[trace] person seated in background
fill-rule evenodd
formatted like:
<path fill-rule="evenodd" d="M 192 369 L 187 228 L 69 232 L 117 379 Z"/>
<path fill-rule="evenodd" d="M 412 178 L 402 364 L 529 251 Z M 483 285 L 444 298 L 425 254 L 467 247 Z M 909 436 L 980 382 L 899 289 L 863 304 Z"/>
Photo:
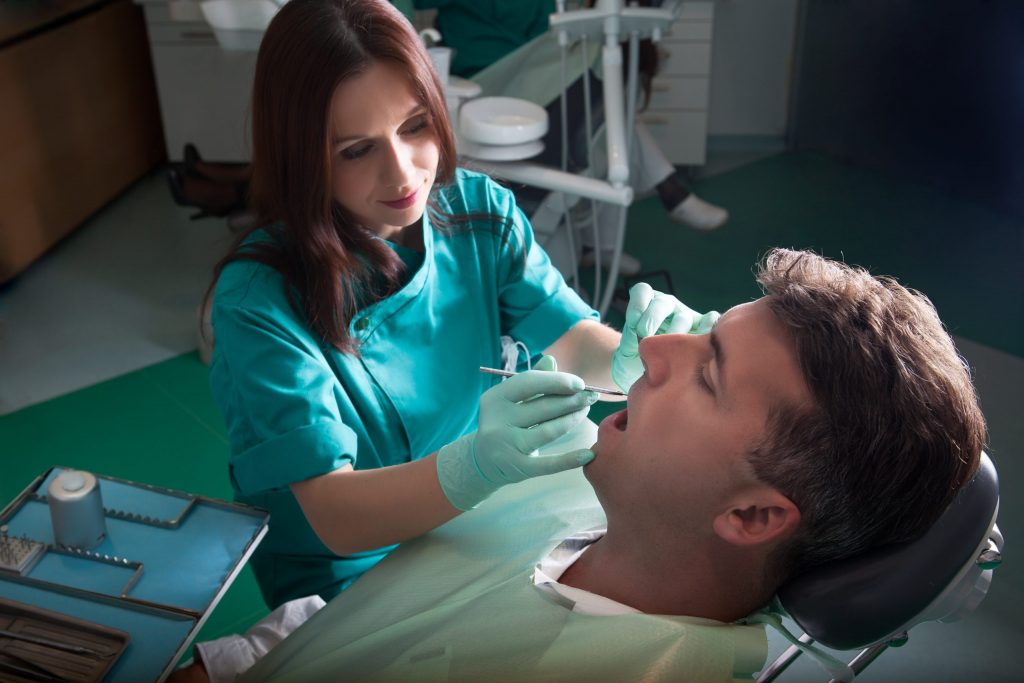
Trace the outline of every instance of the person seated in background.
<path fill-rule="evenodd" d="M 927 297 L 886 278 L 806 252 L 777 249 L 766 255 L 757 278 L 766 296 L 728 310 L 708 334 L 659 334 L 644 321 L 662 318 L 656 309 L 672 306 L 680 317 L 696 315 L 667 295 L 645 295 L 645 285 L 636 285 L 627 318 L 638 365 L 618 369 L 630 387 L 627 408 L 601 421 L 592 461 L 582 469 L 590 488 L 572 471 L 532 482 L 518 495 L 514 487 L 388 558 L 257 662 L 243 680 L 481 680 L 515 672 L 515 680 L 727 680 L 756 671 L 763 665 L 764 635 L 755 618 L 785 581 L 813 567 L 920 536 L 933 524 L 976 469 L 987 432 L 969 373 Z"/>

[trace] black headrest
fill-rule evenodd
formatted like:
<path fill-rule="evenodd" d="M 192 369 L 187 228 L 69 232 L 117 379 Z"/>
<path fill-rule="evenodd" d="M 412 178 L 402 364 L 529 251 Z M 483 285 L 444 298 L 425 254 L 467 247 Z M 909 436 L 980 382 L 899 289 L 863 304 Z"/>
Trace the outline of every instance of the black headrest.
<path fill-rule="evenodd" d="M 778 595 L 785 610 L 809 636 L 828 647 L 843 650 L 860 648 L 887 638 L 923 612 L 947 587 L 966 565 L 977 560 L 978 549 L 991 530 L 998 506 L 998 479 L 995 468 L 988 455 L 982 452 L 977 474 L 958 494 L 950 506 L 924 536 L 912 542 L 879 548 L 859 556 L 820 566 L 788 582 L 779 590 Z"/>

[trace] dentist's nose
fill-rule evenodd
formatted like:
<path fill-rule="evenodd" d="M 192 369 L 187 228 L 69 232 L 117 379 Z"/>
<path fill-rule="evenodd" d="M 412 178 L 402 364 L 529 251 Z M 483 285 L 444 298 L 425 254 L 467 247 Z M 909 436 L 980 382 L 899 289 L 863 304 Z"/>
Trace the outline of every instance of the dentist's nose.
<path fill-rule="evenodd" d="M 398 188 L 409 186 L 414 176 L 412 159 L 413 153 L 412 147 L 400 140 L 389 143 L 382 170 L 381 181 L 386 185 Z"/>

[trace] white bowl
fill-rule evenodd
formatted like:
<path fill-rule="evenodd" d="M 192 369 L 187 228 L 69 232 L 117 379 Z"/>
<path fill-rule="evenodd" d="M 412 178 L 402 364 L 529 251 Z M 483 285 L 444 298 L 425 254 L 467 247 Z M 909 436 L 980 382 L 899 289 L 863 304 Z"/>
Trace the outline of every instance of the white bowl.
<path fill-rule="evenodd" d="M 268 0 L 207 0 L 200 3 L 200 9 L 204 18 L 213 29 L 219 44 L 224 50 L 238 50 L 253 51 L 258 50 L 263 34 L 279 7 Z"/>
<path fill-rule="evenodd" d="M 482 87 L 478 84 L 470 80 L 453 75 L 450 75 L 445 90 L 446 94 L 465 99 L 475 98 L 481 93 Z"/>
<path fill-rule="evenodd" d="M 464 102 L 459 112 L 459 127 L 461 135 L 469 141 L 488 145 L 516 145 L 538 140 L 548 132 L 548 121 L 547 112 L 538 105 L 523 99 L 504 97 L 483 97 Z"/>
<path fill-rule="evenodd" d="M 535 140 L 524 143 L 511 145 L 494 145 L 482 144 L 460 138 L 457 143 L 458 153 L 462 156 L 483 160 L 494 161 L 511 161 L 531 158 L 541 153 L 545 147 L 541 140 Z"/>

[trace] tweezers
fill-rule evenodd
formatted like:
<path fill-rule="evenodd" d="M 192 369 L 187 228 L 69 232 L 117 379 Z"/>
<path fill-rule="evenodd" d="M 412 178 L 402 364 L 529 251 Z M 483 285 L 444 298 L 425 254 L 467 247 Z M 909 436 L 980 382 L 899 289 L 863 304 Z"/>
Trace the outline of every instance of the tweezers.
<path fill-rule="evenodd" d="M 104 657 L 107 656 L 96 650 L 81 646 L 73 645 L 50 639 L 10 631 L 4 629 L 0 629 L 0 637 L 12 639 L 31 643 L 43 646 L 76 654 L 90 655 L 96 657 Z M 7 654 L 6 652 L 0 651 L 0 654 Z"/>

